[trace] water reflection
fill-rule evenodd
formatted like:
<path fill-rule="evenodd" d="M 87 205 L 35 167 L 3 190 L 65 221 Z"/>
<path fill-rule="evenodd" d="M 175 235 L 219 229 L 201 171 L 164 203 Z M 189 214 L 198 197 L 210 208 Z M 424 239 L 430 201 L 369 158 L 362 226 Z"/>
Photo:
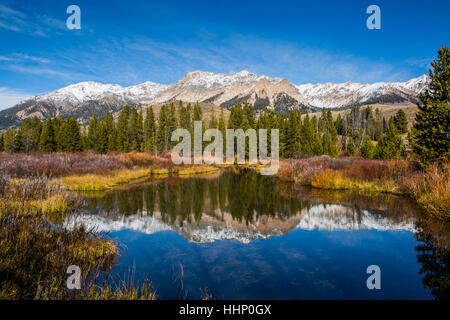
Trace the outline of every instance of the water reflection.
<path fill-rule="evenodd" d="M 170 285 L 173 267 L 183 264 L 186 275 L 186 287 L 195 292 L 207 285 L 217 298 L 246 299 L 302 299 L 315 298 L 351 299 L 430 298 L 430 291 L 436 298 L 449 299 L 449 259 L 447 238 L 449 227 L 438 223 L 425 222 L 423 215 L 414 203 L 405 198 L 388 195 L 367 196 L 350 192 L 334 192 L 300 187 L 251 171 L 246 170 L 238 172 L 227 171 L 222 174 L 208 177 L 183 179 L 169 178 L 99 195 L 85 195 L 86 214 L 68 217 L 66 223 L 69 228 L 80 223 L 88 227 L 110 233 L 128 248 L 116 270 L 122 270 L 137 265 L 136 275 L 141 278 L 150 277 L 158 286 L 160 298 L 172 299 L 174 290 Z M 381 265 L 383 272 L 383 292 L 367 291 L 365 267 L 373 263 Z M 201 298 L 191 294 L 189 298 Z"/>
<path fill-rule="evenodd" d="M 112 192 L 100 197 L 87 197 L 89 214 L 70 217 L 67 221 L 67 225 L 71 226 L 77 223 L 82 223 L 90 228 L 96 227 L 99 231 L 110 232 L 128 229 L 150 234 L 166 230 L 173 230 L 184 236 L 187 240 L 195 242 L 209 242 L 217 240 L 237 240 L 244 243 L 260 238 L 284 235 L 298 228 L 306 230 L 344 230 L 351 231 L 368 229 L 383 230 L 401 230 L 414 231 L 414 215 L 410 211 L 405 211 L 405 205 L 409 202 L 397 197 L 392 203 L 398 205 L 404 203 L 399 211 L 384 207 L 389 201 L 379 198 L 374 202 L 379 206 L 370 210 L 359 206 L 353 197 L 349 199 L 341 194 L 340 200 L 333 199 L 334 193 L 314 194 L 311 189 L 302 189 L 286 190 L 287 186 L 281 184 L 274 178 L 259 175 L 253 171 L 245 170 L 237 174 L 231 171 L 226 172 L 218 177 L 210 178 L 167 179 L 126 190 Z M 361 197 L 359 204 L 368 197 Z"/>
<path fill-rule="evenodd" d="M 449 234 L 450 226 L 449 222 L 435 221 L 429 218 L 422 217 L 417 223 L 418 231 L 414 236 L 420 244 L 416 247 L 417 259 L 421 266 L 420 272 L 423 276 L 423 284 L 425 288 L 430 289 L 434 297 L 438 300 L 450 300 L 450 249 L 449 251 L 450 238 Z"/>

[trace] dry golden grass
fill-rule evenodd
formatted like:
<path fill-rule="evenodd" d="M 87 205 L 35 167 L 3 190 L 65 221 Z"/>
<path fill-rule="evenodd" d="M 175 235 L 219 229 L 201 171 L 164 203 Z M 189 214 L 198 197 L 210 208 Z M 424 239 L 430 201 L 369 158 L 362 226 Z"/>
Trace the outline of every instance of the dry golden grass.
<path fill-rule="evenodd" d="M 393 116 L 401 109 L 404 111 L 408 120 L 408 124 L 411 125 L 413 122 L 418 111 L 417 105 L 410 103 L 402 105 L 395 105 L 375 104 L 371 105 L 373 112 L 376 108 L 380 109 L 384 117 L 388 120 L 392 116 Z M 335 110 L 331 111 L 333 118 L 336 119 L 339 114 L 343 117 L 351 112 L 351 109 L 347 109 L 345 110 Z M 314 113 L 307 113 L 310 117 L 314 116 L 319 117 L 321 116 L 321 112 L 316 112 Z M 367 106 L 362 106 L 361 109 L 367 108 Z"/>
<path fill-rule="evenodd" d="M 424 208 L 435 216 L 450 218 L 450 186 L 449 182 L 450 174 L 450 163 L 445 163 L 441 169 L 436 165 L 430 167 L 424 172 L 418 172 L 405 178 L 404 182 L 404 186 L 408 191 L 409 194 L 421 204 Z"/>
<path fill-rule="evenodd" d="M 64 187 L 68 190 L 79 191 L 85 191 L 106 190 L 122 185 L 137 181 L 137 180 L 151 176 L 151 170 L 147 168 L 142 169 L 131 169 L 113 170 L 104 174 L 92 174 L 68 176 L 60 178 L 59 180 Z"/>
<path fill-rule="evenodd" d="M 341 190 L 350 190 L 364 192 L 401 193 L 400 189 L 393 180 L 382 180 L 366 181 L 348 177 L 342 172 L 331 170 L 326 170 L 317 174 L 311 182 L 311 186 L 318 188 L 326 189 Z"/>
<path fill-rule="evenodd" d="M 79 191 L 100 191 L 112 189 L 121 186 L 132 183 L 135 183 L 154 176 L 166 176 L 170 175 L 181 176 L 186 176 L 211 173 L 220 170 L 218 167 L 205 165 L 188 165 L 165 167 L 166 166 L 161 167 L 158 165 L 152 165 L 152 166 L 145 168 L 124 169 L 120 170 L 113 170 L 100 174 L 73 175 L 59 178 L 59 182 L 64 186 L 66 190 Z"/>
<path fill-rule="evenodd" d="M 450 187 L 449 183 L 450 173 L 450 164 L 446 163 L 441 167 L 435 165 L 425 170 L 421 169 L 413 162 L 405 160 L 391 160 L 387 161 L 373 160 L 364 160 L 356 158 L 342 158 L 334 159 L 326 157 L 314 157 L 309 159 L 283 160 L 277 175 L 280 179 L 293 181 L 299 184 L 311 186 L 316 188 L 338 190 L 350 190 L 368 193 L 390 193 L 406 195 L 414 199 L 428 212 L 435 217 L 450 219 Z"/>

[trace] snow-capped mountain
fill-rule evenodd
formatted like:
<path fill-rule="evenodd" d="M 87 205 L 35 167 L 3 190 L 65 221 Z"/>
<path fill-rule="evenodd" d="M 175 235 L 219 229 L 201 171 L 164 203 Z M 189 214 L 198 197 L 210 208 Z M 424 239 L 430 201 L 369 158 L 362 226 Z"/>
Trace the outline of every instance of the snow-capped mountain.
<path fill-rule="evenodd" d="M 240 72 L 227 74 L 217 74 L 210 72 L 197 71 L 191 72 L 175 83 L 169 85 L 147 82 L 129 87 L 125 87 L 115 84 L 105 84 L 91 81 L 74 84 L 51 92 L 27 99 L 10 108 L 0 112 L 0 130 L 18 125 L 22 121 L 27 118 L 36 116 L 42 120 L 54 115 L 75 116 L 80 123 L 87 123 L 95 111 L 99 117 L 103 117 L 107 111 L 116 112 L 126 105 L 135 106 L 156 104 L 179 100 L 190 102 L 204 102 L 228 108 L 238 103 L 250 102 L 256 110 L 272 109 L 278 112 L 287 113 L 294 108 L 303 112 L 316 111 L 321 108 L 346 108 L 356 104 L 394 103 L 417 102 L 419 93 L 425 90 L 429 80 L 426 75 L 404 82 L 382 82 L 371 84 L 362 84 L 350 82 L 336 84 L 332 83 L 295 85 L 284 79 L 258 75 L 245 70 Z"/>
<path fill-rule="evenodd" d="M 192 102 L 198 101 L 205 102 L 224 107 L 229 108 L 238 103 L 243 103 L 246 101 L 252 104 L 255 109 L 269 109 L 273 108 L 277 111 L 283 111 L 293 109 L 301 109 L 304 111 L 313 111 L 300 95 L 294 85 L 281 78 L 273 78 L 266 76 L 259 76 L 245 70 L 240 72 L 231 74 L 216 74 L 209 72 L 197 71 L 189 73 L 183 78 L 168 88 L 155 98 L 155 102 L 162 103 L 174 100 L 180 100 Z"/>
<path fill-rule="evenodd" d="M 136 86 L 125 87 L 115 84 L 104 84 L 90 81 L 88 82 L 83 82 L 68 86 L 64 88 L 45 94 L 39 95 L 34 98 L 35 101 L 46 101 L 76 103 L 80 104 L 92 100 L 100 100 L 109 97 L 116 97 L 125 101 L 134 101 L 137 103 L 148 103 L 161 92 L 165 90 L 168 86 L 151 82 L 145 82 Z"/>
<path fill-rule="evenodd" d="M 405 82 L 381 82 L 370 84 L 364 84 L 349 82 L 336 84 L 332 83 L 318 84 L 305 84 L 296 86 L 300 94 L 305 98 L 309 105 L 320 108 L 344 108 L 356 104 L 371 104 L 380 103 L 385 104 L 409 102 L 418 102 L 418 94 L 422 93 L 427 87 L 429 80 L 429 76 L 423 75 Z"/>

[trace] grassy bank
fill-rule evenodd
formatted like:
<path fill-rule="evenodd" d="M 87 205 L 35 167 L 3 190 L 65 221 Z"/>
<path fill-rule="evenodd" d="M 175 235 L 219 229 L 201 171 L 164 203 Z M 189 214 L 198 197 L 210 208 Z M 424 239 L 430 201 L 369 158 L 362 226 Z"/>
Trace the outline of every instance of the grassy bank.
<path fill-rule="evenodd" d="M 71 175 L 59 178 L 59 180 L 64 187 L 68 190 L 79 191 L 95 191 L 111 189 L 117 186 L 139 181 L 139 179 L 147 178 L 151 175 L 151 171 L 148 169 L 142 169 L 138 168 L 136 169 L 131 169 L 113 170 L 100 174 L 94 174 L 96 173 L 81 175 Z"/>
<path fill-rule="evenodd" d="M 404 160 L 381 161 L 377 160 L 365 160 L 358 158 L 344 158 L 315 157 L 304 159 L 290 159 L 282 161 L 278 173 L 279 179 L 293 181 L 299 184 L 323 189 L 342 190 L 349 190 L 367 193 L 389 193 L 406 195 L 414 199 L 431 214 L 440 218 L 450 218 L 450 190 L 449 186 L 450 166 L 447 162 L 443 167 L 433 166 L 427 169 L 423 169 L 415 162 Z"/>
<path fill-rule="evenodd" d="M 50 177 L 56 182 L 60 182 L 66 190 L 83 191 L 98 191 L 106 190 L 147 179 L 153 176 L 165 176 L 169 175 L 180 176 L 185 176 L 211 173 L 220 170 L 218 167 L 206 165 L 185 165 L 175 166 L 170 159 L 170 154 L 159 156 L 154 156 L 150 153 L 139 153 L 135 152 L 125 153 L 112 153 L 104 155 L 87 152 L 79 153 L 57 153 L 49 154 L 45 153 L 17 154 L 0 153 L 0 171 L 15 178 L 20 178 L 32 176 L 43 176 Z"/>
<path fill-rule="evenodd" d="M 68 190 L 77 191 L 100 191 L 112 189 L 116 187 L 145 180 L 153 176 L 157 176 L 158 177 L 171 175 L 176 176 L 187 176 L 212 173 L 221 169 L 212 166 L 198 165 L 196 166 L 185 166 L 165 168 L 161 168 L 157 167 L 128 169 L 114 170 L 100 174 L 72 175 L 59 178 L 59 180 L 64 187 Z"/>
<path fill-rule="evenodd" d="M 99 275 L 109 271 L 114 264 L 119 254 L 118 245 L 110 239 L 80 227 L 68 229 L 62 224 L 68 214 L 77 214 L 79 204 L 77 199 L 65 193 L 62 187 L 46 177 L 11 178 L 7 175 L 0 175 L 0 299 L 132 299 L 136 298 L 155 299 L 154 291 L 146 284 L 138 288 L 121 283 L 115 286 L 98 284 L 97 280 Z M 66 290 L 67 268 L 71 265 L 78 265 L 82 271 L 82 290 Z"/>

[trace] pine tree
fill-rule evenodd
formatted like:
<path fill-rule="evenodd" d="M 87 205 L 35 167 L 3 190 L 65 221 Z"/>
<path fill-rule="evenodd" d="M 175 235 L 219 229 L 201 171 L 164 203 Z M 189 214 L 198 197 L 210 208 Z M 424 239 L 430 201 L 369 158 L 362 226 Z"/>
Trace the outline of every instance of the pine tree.
<path fill-rule="evenodd" d="M 82 144 L 81 137 L 80 128 L 78 123 L 74 117 L 72 117 L 68 119 L 67 124 L 67 151 L 72 152 L 82 151 Z"/>
<path fill-rule="evenodd" d="M 108 145 L 109 137 L 107 125 L 105 121 L 100 121 L 98 125 L 98 134 L 96 146 L 96 151 L 100 153 L 104 154 L 108 152 Z"/>
<path fill-rule="evenodd" d="M 12 153 L 16 152 L 15 151 L 15 140 L 16 130 L 12 129 L 8 129 L 10 130 L 7 130 L 4 136 L 4 148 L 5 152 Z"/>
<path fill-rule="evenodd" d="M 217 129 L 218 127 L 218 123 L 216 118 L 215 113 L 214 107 L 211 107 L 211 114 L 210 121 L 208 127 L 208 128 L 212 128 Z"/>
<path fill-rule="evenodd" d="M 362 144 L 360 149 L 362 157 L 366 158 L 367 159 L 373 159 L 374 157 L 375 151 L 375 147 L 371 140 L 367 137 L 366 138 Z"/>
<path fill-rule="evenodd" d="M 191 107 L 189 103 L 187 107 L 183 106 L 180 100 L 179 111 L 179 126 L 180 128 L 190 130 L 191 126 Z"/>
<path fill-rule="evenodd" d="M 422 158 L 425 164 L 435 161 L 441 161 L 450 156 L 450 138 L 449 134 L 450 130 L 450 50 L 446 45 L 438 50 L 438 59 L 431 62 L 432 67 L 429 71 L 430 81 L 429 88 L 420 97 L 422 104 L 418 104 L 419 111 L 416 115 L 414 126 L 414 132 L 411 136 L 410 142 L 414 152 Z"/>
<path fill-rule="evenodd" d="M 27 153 L 31 151 L 37 151 L 39 147 L 39 140 L 42 129 L 42 124 L 40 120 L 36 117 L 32 118 L 28 118 L 22 122 L 20 127 L 18 130 L 16 137 L 16 146 L 17 152 L 25 152 Z"/>
<path fill-rule="evenodd" d="M 222 132 L 223 138 L 223 151 L 225 155 L 226 149 L 226 122 L 224 114 L 224 110 L 225 109 L 221 108 L 218 125 L 218 129 Z"/>
<path fill-rule="evenodd" d="M 144 127 L 145 147 L 145 151 L 148 151 L 155 152 L 156 142 L 156 128 L 154 112 L 152 107 L 148 107 L 147 110 L 146 114 L 146 118 L 144 122 Z"/>
<path fill-rule="evenodd" d="M 250 104 L 246 101 L 243 109 L 244 116 L 247 120 L 249 124 L 250 128 L 255 128 L 256 124 L 255 118 L 252 105 Z"/>
<path fill-rule="evenodd" d="M 177 143 L 171 141 L 172 133 L 177 129 L 178 125 L 178 121 L 177 121 L 175 105 L 172 102 L 169 106 L 167 117 L 168 135 L 168 141 L 169 149 L 170 149 Z"/>
<path fill-rule="evenodd" d="M 321 134 L 320 134 L 318 126 L 318 121 L 316 116 L 313 116 L 311 120 L 311 124 L 314 130 L 313 146 L 313 150 L 312 150 L 314 155 L 322 155 L 323 153 L 323 146 Z"/>
<path fill-rule="evenodd" d="M 144 151 L 144 138 L 143 119 L 143 112 L 141 108 L 140 110 L 137 117 L 136 128 L 136 150 L 141 152 Z"/>
<path fill-rule="evenodd" d="M 323 131 L 322 138 L 322 143 L 323 153 L 334 157 L 338 155 L 339 151 L 339 148 L 337 144 L 337 131 L 334 125 L 334 120 L 333 122 L 331 111 L 328 110 L 327 112 L 323 109 L 321 117 L 319 121 L 322 133 Z"/>
<path fill-rule="evenodd" d="M 137 137 L 138 127 L 138 113 L 136 109 L 134 108 L 130 108 L 129 112 L 128 121 L 128 141 L 130 148 L 130 150 L 134 150 L 134 151 L 138 150 L 138 141 Z"/>
<path fill-rule="evenodd" d="M 14 138 L 14 152 L 18 153 L 20 152 L 24 152 L 24 142 L 23 131 L 19 129 L 18 131 L 17 129 Z"/>
<path fill-rule="evenodd" d="M 42 129 L 39 142 L 39 150 L 41 151 L 48 152 L 52 152 L 56 151 L 56 146 L 57 148 L 56 141 L 55 132 L 52 119 L 49 117 L 46 121 Z"/>
<path fill-rule="evenodd" d="M 300 133 L 300 129 L 298 125 L 297 112 L 296 110 L 292 110 L 289 115 L 286 133 L 285 140 L 285 146 L 284 155 L 286 158 L 290 158 L 294 157 L 298 155 L 300 151 L 300 139 L 299 141 Z"/>
<path fill-rule="evenodd" d="M 388 125 L 385 117 L 383 115 L 382 124 L 382 133 L 386 133 Z"/>
<path fill-rule="evenodd" d="M 341 114 L 338 114 L 338 115 L 335 122 L 335 126 L 337 131 L 339 135 L 344 135 L 344 122 L 341 116 Z"/>
<path fill-rule="evenodd" d="M 68 121 L 65 120 L 62 116 L 58 121 L 58 127 L 56 136 L 57 150 L 58 151 L 69 151 L 69 138 L 70 140 L 69 134 L 70 134 L 68 126 Z M 89 141 L 87 145 L 90 145 Z"/>
<path fill-rule="evenodd" d="M 87 142 L 88 148 L 93 150 L 98 151 L 99 148 L 97 139 L 98 139 L 99 134 L 98 129 L 99 131 L 99 126 L 97 116 L 95 112 L 94 112 L 93 116 L 90 120 L 88 130 Z"/>
<path fill-rule="evenodd" d="M 163 105 L 160 110 L 158 121 L 157 140 L 157 150 L 161 152 L 164 151 L 168 150 L 169 144 L 168 146 L 169 140 L 168 123 L 168 119 L 167 115 L 168 111 L 168 107 L 167 105 Z"/>
<path fill-rule="evenodd" d="M 198 102 L 197 102 L 194 107 L 193 116 L 193 120 L 196 121 L 202 121 L 202 111 L 200 106 Z"/>
<path fill-rule="evenodd" d="M 238 105 L 233 106 L 230 111 L 230 116 L 228 122 L 228 129 L 236 129 L 234 130 L 241 128 L 241 125 L 244 117 L 243 114 L 242 107 L 240 104 L 236 104 Z"/>
<path fill-rule="evenodd" d="M 116 144 L 118 151 L 123 152 L 129 152 L 130 150 L 128 124 L 128 119 L 130 111 L 130 107 L 129 106 L 125 106 L 121 111 L 119 115 L 117 130 L 117 139 Z"/>
<path fill-rule="evenodd" d="M 354 156 L 355 154 L 356 149 L 353 138 L 349 138 L 348 142 L 346 146 L 347 155 L 350 156 Z"/>
<path fill-rule="evenodd" d="M 313 155 L 314 153 L 314 128 L 312 122 L 311 122 L 308 114 L 304 117 L 303 122 L 303 124 L 301 128 L 301 141 L 302 141 L 301 145 L 302 153 L 306 155 Z"/>
<path fill-rule="evenodd" d="M 397 129 L 400 134 L 402 134 L 407 133 L 408 129 L 408 121 L 405 113 L 401 108 L 396 114 L 394 117 L 394 122 Z"/>
<path fill-rule="evenodd" d="M 285 154 L 286 146 L 286 132 L 287 127 L 286 122 L 283 115 L 282 114 L 278 114 L 276 115 L 275 116 L 275 124 L 274 126 L 279 129 L 279 151 L 280 155 L 284 155 Z"/>
<path fill-rule="evenodd" d="M 4 134 L 0 134 L 0 152 L 4 152 Z"/>
<path fill-rule="evenodd" d="M 108 111 L 106 114 L 105 118 L 103 120 L 107 134 L 108 138 L 107 139 L 107 151 L 105 152 L 111 152 L 116 150 L 116 139 L 117 135 L 116 133 L 116 129 L 113 117 Z"/>
<path fill-rule="evenodd" d="M 247 118 L 245 116 L 244 118 L 241 125 L 241 129 L 245 132 L 251 128 L 250 124 Z M 249 156 L 249 139 L 247 138 L 245 138 L 244 149 L 245 147 L 245 154 L 246 160 Z"/>
<path fill-rule="evenodd" d="M 384 159 L 384 160 L 393 158 L 397 158 L 401 156 L 404 151 L 402 143 L 402 139 L 398 132 L 392 117 L 389 122 L 388 127 L 386 134 L 381 137 L 375 149 L 375 157 L 379 159 Z"/>

